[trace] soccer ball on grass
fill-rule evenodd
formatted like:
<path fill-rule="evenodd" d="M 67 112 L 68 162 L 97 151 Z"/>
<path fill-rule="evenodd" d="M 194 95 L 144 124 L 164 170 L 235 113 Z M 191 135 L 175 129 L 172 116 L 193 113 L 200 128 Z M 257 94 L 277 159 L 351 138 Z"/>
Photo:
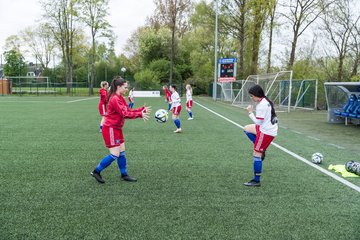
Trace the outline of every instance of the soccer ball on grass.
<path fill-rule="evenodd" d="M 323 156 L 322 154 L 317 152 L 318 153 L 315 153 L 313 154 L 311 159 L 313 163 L 318 164 L 320 164 L 323 160 Z"/>
<path fill-rule="evenodd" d="M 165 123 L 168 119 L 168 113 L 167 111 L 163 109 L 160 109 L 156 111 L 155 114 L 155 120 L 160 123 Z"/>

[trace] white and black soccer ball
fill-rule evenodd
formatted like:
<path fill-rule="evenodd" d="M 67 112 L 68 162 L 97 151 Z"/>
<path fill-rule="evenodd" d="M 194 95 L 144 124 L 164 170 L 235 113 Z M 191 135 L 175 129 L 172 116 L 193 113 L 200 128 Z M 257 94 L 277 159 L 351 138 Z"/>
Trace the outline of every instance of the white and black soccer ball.
<path fill-rule="evenodd" d="M 167 111 L 163 109 L 160 109 L 156 111 L 155 114 L 155 120 L 160 123 L 165 123 L 168 119 L 168 113 Z"/>
<path fill-rule="evenodd" d="M 318 153 L 315 153 L 313 154 L 311 159 L 313 163 L 318 164 L 320 164 L 323 160 L 323 156 L 322 154 L 317 152 Z"/>

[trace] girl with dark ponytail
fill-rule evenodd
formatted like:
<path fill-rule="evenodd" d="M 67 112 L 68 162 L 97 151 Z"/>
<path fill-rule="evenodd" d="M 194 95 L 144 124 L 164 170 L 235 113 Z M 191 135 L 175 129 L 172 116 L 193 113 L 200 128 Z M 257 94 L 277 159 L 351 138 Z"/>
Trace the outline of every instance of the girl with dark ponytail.
<path fill-rule="evenodd" d="M 256 116 L 253 112 L 253 108 L 252 105 L 247 106 L 247 110 L 250 118 L 255 124 L 246 125 L 244 128 L 245 133 L 254 144 L 253 160 L 254 174 L 254 178 L 250 181 L 243 184 L 246 186 L 260 186 L 260 179 L 262 168 L 262 162 L 265 158 L 265 152 L 266 150 L 277 134 L 278 127 L 277 122 L 278 122 L 277 117 L 272 101 L 266 97 L 262 88 L 258 85 L 255 85 L 249 89 L 249 93 L 250 97 L 256 103 Z"/>
<path fill-rule="evenodd" d="M 128 175 L 126 165 L 127 167 L 127 161 L 125 155 L 125 141 L 122 130 L 126 119 L 144 118 L 143 119 L 148 121 L 151 107 L 143 107 L 136 109 L 130 109 L 124 97 L 125 94 L 128 90 L 128 85 L 127 81 L 120 77 L 116 77 L 111 81 L 110 90 L 108 96 L 107 112 L 105 116 L 105 119 L 103 124 L 102 133 L 105 144 L 108 149 L 110 154 L 104 157 L 96 167 L 90 174 L 100 183 L 105 183 L 100 173 L 114 161 L 116 160 L 122 180 L 130 182 L 135 182 L 137 179 Z"/>

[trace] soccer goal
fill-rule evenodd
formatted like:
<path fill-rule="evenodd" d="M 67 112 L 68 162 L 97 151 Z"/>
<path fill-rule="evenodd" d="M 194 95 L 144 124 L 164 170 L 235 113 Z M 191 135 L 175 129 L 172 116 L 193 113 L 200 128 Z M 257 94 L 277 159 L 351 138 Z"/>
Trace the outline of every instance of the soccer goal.
<path fill-rule="evenodd" d="M 52 93 L 55 91 L 51 88 L 51 84 L 48 77 L 23 76 L 11 76 L 5 78 L 12 82 L 12 89 L 11 93 L 14 94 L 37 94 L 48 93 Z"/>
<path fill-rule="evenodd" d="M 299 108 L 311 110 L 317 108 L 317 96 L 318 82 L 316 79 L 294 80 L 292 71 L 279 71 L 281 72 L 248 76 L 246 80 L 235 81 L 239 87 L 231 104 L 244 108 L 251 104 L 253 104 L 248 93 L 249 89 L 256 84 L 260 85 L 264 90 L 267 97 L 274 103 L 274 107 L 279 111 L 283 111 L 290 112 L 290 110 Z"/>

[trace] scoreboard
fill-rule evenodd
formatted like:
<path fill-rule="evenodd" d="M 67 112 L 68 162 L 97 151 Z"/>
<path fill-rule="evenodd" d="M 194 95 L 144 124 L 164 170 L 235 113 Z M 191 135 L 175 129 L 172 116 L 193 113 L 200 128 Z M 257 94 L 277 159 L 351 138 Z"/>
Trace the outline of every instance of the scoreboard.
<path fill-rule="evenodd" d="M 218 82 L 231 82 L 236 80 L 236 65 L 237 59 L 235 58 L 223 58 L 218 60 Z"/>

